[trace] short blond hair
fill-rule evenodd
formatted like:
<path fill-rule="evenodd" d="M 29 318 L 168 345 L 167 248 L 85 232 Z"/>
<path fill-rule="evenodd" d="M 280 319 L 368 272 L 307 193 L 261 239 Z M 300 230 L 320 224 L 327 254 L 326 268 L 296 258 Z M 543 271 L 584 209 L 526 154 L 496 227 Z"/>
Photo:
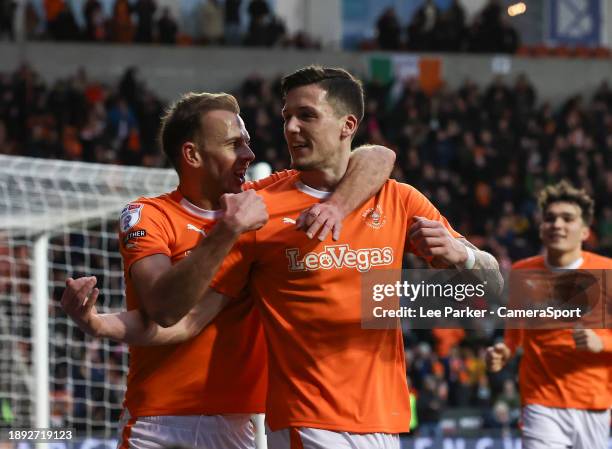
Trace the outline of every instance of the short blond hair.
<path fill-rule="evenodd" d="M 159 140 L 163 151 L 170 162 L 178 171 L 182 145 L 188 141 L 203 140 L 201 118 L 205 113 L 215 110 L 224 110 L 239 114 L 241 110 L 235 97 L 226 93 L 200 93 L 190 92 L 185 94 L 168 108 L 161 120 L 161 126 L 159 134 Z"/>

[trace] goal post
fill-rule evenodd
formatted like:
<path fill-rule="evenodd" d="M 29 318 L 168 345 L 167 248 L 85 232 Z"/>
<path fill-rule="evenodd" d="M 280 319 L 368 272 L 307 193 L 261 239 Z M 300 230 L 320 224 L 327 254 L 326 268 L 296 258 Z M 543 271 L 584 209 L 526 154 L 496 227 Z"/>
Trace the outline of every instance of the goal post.
<path fill-rule="evenodd" d="M 123 399 L 127 369 L 127 347 L 109 341 L 86 339 L 82 332 L 68 320 L 61 309 L 59 302 L 66 278 L 92 274 L 98 276 L 98 285 L 102 292 L 99 309 L 104 313 L 124 309 L 123 276 L 116 229 L 119 213 L 126 203 L 140 196 L 153 196 L 173 189 L 178 183 L 174 170 L 116 166 L 0 155 L 0 428 L 30 428 L 65 427 L 75 429 L 79 435 L 112 438 L 117 436 L 117 423 Z"/>
<path fill-rule="evenodd" d="M 125 204 L 141 196 L 155 196 L 174 189 L 179 181 L 174 170 L 132 167 L 0 155 L 0 429 L 61 427 L 74 429 L 80 437 L 116 438 L 119 417 L 124 396 L 128 359 L 126 346 L 110 341 L 87 338 L 63 313 L 59 302 L 68 276 L 96 275 L 101 293 L 97 306 L 101 314 L 125 309 L 123 273 L 117 232 L 119 214 Z M 266 448 L 263 415 L 255 415 L 257 448 Z"/>

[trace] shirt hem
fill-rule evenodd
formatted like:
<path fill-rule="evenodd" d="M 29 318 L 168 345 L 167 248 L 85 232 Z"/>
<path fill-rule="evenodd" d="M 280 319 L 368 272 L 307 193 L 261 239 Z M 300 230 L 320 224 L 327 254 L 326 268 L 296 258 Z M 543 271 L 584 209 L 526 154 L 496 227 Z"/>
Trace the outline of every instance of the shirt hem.
<path fill-rule="evenodd" d="M 255 414 L 264 414 L 264 408 L 258 409 L 256 407 L 246 410 L 218 410 L 194 409 L 136 409 L 126 406 L 126 408 L 132 417 L 157 416 L 176 416 L 199 415 L 211 416 L 218 415 L 232 415 Z"/>
<path fill-rule="evenodd" d="M 277 431 L 286 428 L 307 427 L 319 429 L 360 434 L 382 433 L 387 434 L 397 434 L 410 432 L 410 428 L 409 423 L 405 426 L 390 427 L 380 426 L 365 427 L 361 425 L 358 425 L 354 427 L 350 425 L 331 425 L 327 423 L 304 421 L 292 421 L 287 423 L 283 423 L 279 425 L 274 425 L 269 422 L 269 426 L 272 431 Z"/>

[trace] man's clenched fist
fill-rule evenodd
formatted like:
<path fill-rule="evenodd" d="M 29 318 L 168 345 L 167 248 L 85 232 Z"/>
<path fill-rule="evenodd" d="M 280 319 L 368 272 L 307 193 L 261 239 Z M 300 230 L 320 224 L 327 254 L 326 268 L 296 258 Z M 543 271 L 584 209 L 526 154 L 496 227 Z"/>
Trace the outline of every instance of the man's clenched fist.
<path fill-rule="evenodd" d="M 511 356 L 511 352 L 509 348 L 503 343 L 498 343 L 493 346 L 488 348 L 487 347 L 486 360 L 486 365 L 488 370 L 492 372 L 498 372 L 504 367 Z"/>
<path fill-rule="evenodd" d="M 427 219 L 422 217 L 414 216 L 414 222 L 409 230 L 409 238 L 417 254 L 431 261 L 431 265 L 439 267 L 451 267 L 464 264 L 468 256 L 467 249 L 458 239 L 454 238 L 441 222 Z"/>
<path fill-rule="evenodd" d="M 600 353 L 603 349 L 603 343 L 600 337 L 595 333 L 593 329 L 573 329 L 573 338 L 575 342 L 576 349 L 582 351 L 587 351 L 595 353 Z"/>
<path fill-rule="evenodd" d="M 228 228 L 237 234 L 258 229 L 267 223 L 269 217 L 266 206 L 262 198 L 253 190 L 249 190 L 236 194 L 225 194 L 221 196 L 220 203 L 224 213 L 222 220 Z"/>

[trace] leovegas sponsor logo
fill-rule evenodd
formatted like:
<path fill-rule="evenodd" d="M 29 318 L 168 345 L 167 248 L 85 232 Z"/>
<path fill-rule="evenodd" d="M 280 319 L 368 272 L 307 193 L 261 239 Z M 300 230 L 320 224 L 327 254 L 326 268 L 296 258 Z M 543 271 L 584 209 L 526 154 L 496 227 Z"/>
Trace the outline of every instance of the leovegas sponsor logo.
<path fill-rule="evenodd" d="M 299 248 L 290 248 L 286 249 L 286 255 L 289 261 L 289 270 L 294 272 L 305 271 L 312 271 L 322 269 L 326 270 L 344 268 L 354 268 L 361 272 L 368 271 L 371 267 L 389 265 L 393 263 L 393 250 L 391 247 L 375 248 L 352 249 L 346 244 L 325 246 L 323 252 L 309 252 L 301 256 Z"/>

